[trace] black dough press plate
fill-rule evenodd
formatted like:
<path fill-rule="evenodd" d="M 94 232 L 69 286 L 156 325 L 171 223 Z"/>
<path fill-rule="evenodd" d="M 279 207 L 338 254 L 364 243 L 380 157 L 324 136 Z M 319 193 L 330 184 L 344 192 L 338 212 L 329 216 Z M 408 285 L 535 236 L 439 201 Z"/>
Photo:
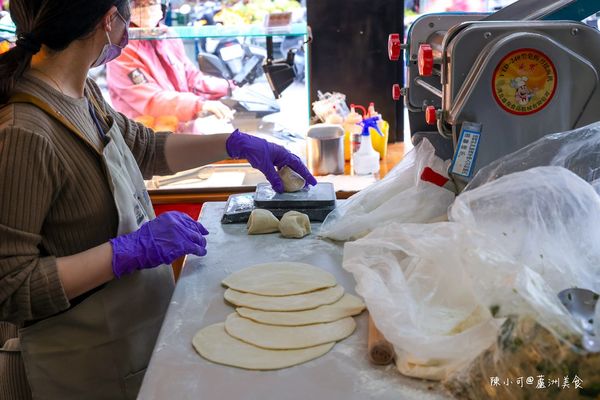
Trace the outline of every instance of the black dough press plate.
<path fill-rule="evenodd" d="M 300 212 L 308 215 L 310 220 L 314 222 L 322 222 L 326 217 L 335 207 L 335 192 L 332 183 L 321 183 L 298 192 L 290 193 L 278 193 L 274 191 L 269 183 L 258 183 L 255 193 L 247 193 L 231 195 L 228 199 L 223 217 L 221 223 L 233 223 L 246 222 L 250 214 L 254 208 L 259 208 L 266 209 L 272 212 L 277 218 L 281 218 L 285 213 L 292 210 Z"/>

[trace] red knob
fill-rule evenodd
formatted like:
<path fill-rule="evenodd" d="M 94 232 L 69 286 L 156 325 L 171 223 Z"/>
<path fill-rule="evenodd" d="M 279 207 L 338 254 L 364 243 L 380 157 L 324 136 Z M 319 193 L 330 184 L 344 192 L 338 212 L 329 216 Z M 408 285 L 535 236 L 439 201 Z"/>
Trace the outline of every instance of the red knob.
<path fill-rule="evenodd" d="M 389 35 L 388 40 L 388 51 L 389 59 L 392 61 L 398 61 L 400 57 L 401 51 L 401 47 L 400 34 L 396 33 L 394 33 Z"/>
<path fill-rule="evenodd" d="M 401 94 L 401 88 L 399 84 L 393 84 L 392 89 L 392 96 L 393 100 L 397 101 L 400 100 Z"/>
<path fill-rule="evenodd" d="M 431 76 L 433 71 L 433 50 L 429 44 L 422 44 L 419 46 L 418 57 L 418 64 L 419 74 L 422 76 Z"/>
<path fill-rule="evenodd" d="M 425 110 L 425 119 L 427 124 L 430 125 L 435 125 L 437 121 L 436 112 L 436 108 L 433 106 L 427 106 Z"/>

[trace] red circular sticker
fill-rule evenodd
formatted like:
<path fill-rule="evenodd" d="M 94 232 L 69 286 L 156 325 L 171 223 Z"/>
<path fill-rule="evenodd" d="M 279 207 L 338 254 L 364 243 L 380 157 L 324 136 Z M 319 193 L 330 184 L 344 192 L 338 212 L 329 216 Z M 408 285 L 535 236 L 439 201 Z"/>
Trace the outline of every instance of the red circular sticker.
<path fill-rule="evenodd" d="M 525 115 L 535 113 L 544 108 L 551 100 L 555 93 L 557 85 L 557 75 L 555 67 L 551 60 L 543 53 L 534 49 L 520 49 L 510 53 L 504 57 L 495 69 L 492 84 L 492 91 L 497 102 L 507 112 L 518 115 Z"/>

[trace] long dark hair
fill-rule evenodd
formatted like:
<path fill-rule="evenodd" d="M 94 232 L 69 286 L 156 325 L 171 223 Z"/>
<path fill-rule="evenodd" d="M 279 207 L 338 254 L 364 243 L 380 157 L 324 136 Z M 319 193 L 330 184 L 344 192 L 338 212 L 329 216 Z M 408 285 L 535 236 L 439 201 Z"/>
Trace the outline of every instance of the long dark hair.
<path fill-rule="evenodd" d="M 0 104 L 6 103 L 10 96 L 16 83 L 30 65 L 32 56 L 39 51 L 39 46 L 44 45 L 52 51 L 61 51 L 68 47 L 70 43 L 92 33 L 101 19 L 112 6 L 116 6 L 121 15 L 127 15 L 128 7 L 128 0 L 10 0 L 10 13 L 16 27 L 17 45 L 7 52 L 0 55 Z"/>

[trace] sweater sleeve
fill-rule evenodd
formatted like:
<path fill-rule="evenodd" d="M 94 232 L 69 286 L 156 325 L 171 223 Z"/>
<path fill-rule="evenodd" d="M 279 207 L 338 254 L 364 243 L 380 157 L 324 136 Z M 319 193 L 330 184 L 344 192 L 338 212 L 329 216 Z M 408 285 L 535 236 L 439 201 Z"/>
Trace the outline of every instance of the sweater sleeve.
<path fill-rule="evenodd" d="M 44 318 L 69 308 L 69 302 L 59 279 L 55 257 L 47 257 L 43 255 L 43 226 L 53 200 L 59 191 L 60 183 L 59 163 L 48 141 L 44 138 L 29 131 L 14 127 L 6 127 L 0 131 L 0 302 L 0 319 L 14 323 Z"/>
<path fill-rule="evenodd" d="M 88 79 L 88 86 L 92 95 L 93 95 L 106 114 L 114 118 L 116 123 L 124 137 L 125 142 L 132 152 L 141 171 L 144 179 L 149 179 L 154 175 L 170 175 L 174 173 L 169 167 L 166 160 L 165 149 L 166 140 L 170 136 L 171 132 L 155 132 L 142 124 L 131 120 L 121 113 L 114 110 L 104 99 L 99 88 L 93 80 Z"/>

